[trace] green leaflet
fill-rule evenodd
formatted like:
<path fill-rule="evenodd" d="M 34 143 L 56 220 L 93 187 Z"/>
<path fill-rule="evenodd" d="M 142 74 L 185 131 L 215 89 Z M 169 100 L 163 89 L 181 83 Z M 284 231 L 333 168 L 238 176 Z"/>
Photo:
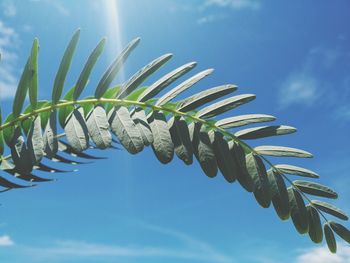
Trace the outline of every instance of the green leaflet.
<path fill-rule="evenodd" d="M 18 179 L 19 179 L 29 182 L 45 182 L 54 181 L 54 179 L 48 179 L 44 178 L 31 174 L 25 174 L 13 173 L 14 176 Z"/>
<path fill-rule="evenodd" d="M 250 128 L 242 130 L 239 131 L 234 134 L 237 138 L 245 140 L 252 139 L 256 139 L 273 136 L 280 135 L 290 134 L 296 132 L 296 130 L 294 127 L 286 126 L 262 126 L 260 127 Z"/>
<path fill-rule="evenodd" d="M 288 188 L 289 201 L 291 209 L 291 215 L 293 223 L 296 229 L 300 234 L 304 234 L 308 232 L 309 228 L 307 211 L 302 197 L 299 192 L 298 192 L 294 189 L 291 187 Z"/>
<path fill-rule="evenodd" d="M 270 169 L 267 173 L 268 174 L 268 178 L 269 184 L 271 191 L 272 203 L 275 209 L 277 214 L 280 218 L 281 220 L 285 220 L 289 219 L 290 215 L 290 207 L 288 193 L 284 180 L 281 175 L 274 171 Z"/>
<path fill-rule="evenodd" d="M 33 121 L 33 117 L 31 117 L 21 122 L 21 126 L 25 135 L 27 135 L 29 131 Z M 48 120 L 49 114 L 49 112 L 42 112 L 39 114 L 41 119 L 41 124 L 42 128 L 44 128 Z M 36 107 L 40 109 L 46 107 L 50 106 L 50 103 L 47 101 L 37 101 L 37 105 Z M 28 105 L 23 112 L 23 114 L 27 114 L 33 111 L 32 105 Z"/>
<path fill-rule="evenodd" d="M 144 145 L 142 138 L 140 133 L 132 119 L 131 119 L 129 111 L 126 107 L 123 106 L 118 108 L 114 108 L 110 113 L 108 117 L 109 122 L 111 128 L 113 132 L 118 138 L 120 142 L 130 154 L 135 154 L 143 150 Z"/>
<path fill-rule="evenodd" d="M 232 158 L 237 168 L 237 173 L 236 175 L 237 179 L 243 188 L 249 192 L 253 192 L 255 188 L 254 181 L 250 174 L 248 173 L 246 164 L 245 153 L 243 147 L 238 143 L 232 140 L 230 141 L 229 142 L 229 147 Z"/>
<path fill-rule="evenodd" d="M 3 132 L 3 134 L 4 140 L 9 147 L 11 147 L 11 143 L 15 130 L 15 125 L 11 126 L 10 126 L 2 130 Z M 10 113 L 6 118 L 4 122 L 4 123 L 8 123 L 14 120 L 13 113 Z"/>
<path fill-rule="evenodd" d="M 226 180 L 227 182 L 232 183 L 236 180 L 236 176 L 238 172 L 238 168 L 231 155 L 227 141 L 226 141 L 221 133 L 214 131 L 210 131 L 209 134 L 210 141 L 213 147 L 214 153 L 216 157 L 217 163 L 218 166 L 220 171 Z"/>
<path fill-rule="evenodd" d="M 59 121 L 60 124 L 62 128 L 64 128 L 66 124 L 67 118 L 70 116 L 74 109 L 74 106 L 69 105 L 59 109 L 58 113 Z M 75 87 L 73 87 L 65 94 L 64 99 L 66 101 L 72 101 L 73 99 L 73 95 Z"/>
<path fill-rule="evenodd" d="M 228 84 L 230 85 L 224 85 L 208 89 L 195 94 L 185 99 L 178 105 L 177 110 L 184 112 L 187 112 L 198 109 L 198 107 L 224 96 L 229 94 L 238 89 L 235 85 Z"/>
<path fill-rule="evenodd" d="M 254 149 L 258 154 L 265 155 L 283 157 L 290 157 L 309 158 L 313 158 L 312 154 L 303 150 L 298 149 L 294 148 L 279 146 L 259 146 L 254 148 Z"/>
<path fill-rule="evenodd" d="M 45 128 L 43 136 L 43 144 L 44 142 L 43 148 L 48 158 L 52 158 L 55 156 L 58 149 L 57 130 L 57 112 L 55 108 L 50 114 L 50 116 Z"/>
<path fill-rule="evenodd" d="M 274 165 L 274 167 L 283 173 L 288 174 L 298 175 L 300 176 L 314 178 L 319 178 L 319 175 L 312 171 L 301 167 L 291 165 L 283 164 L 277 164 L 279 165 Z"/>
<path fill-rule="evenodd" d="M 79 39 L 80 34 L 80 30 L 77 30 L 74 34 L 69 43 L 62 58 L 58 71 L 55 78 L 54 85 L 52 93 L 52 104 L 57 104 L 57 103 L 60 99 L 63 89 L 65 80 L 70 66 L 75 49 Z"/>
<path fill-rule="evenodd" d="M 62 163 L 73 165 L 82 164 L 87 164 L 84 162 L 77 161 L 75 160 L 71 160 L 62 156 L 61 156 L 57 154 L 53 157 L 49 159 L 53 161 L 53 162 L 57 162 Z"/>
<path fill-rule="evenodd" d="M 46 165 L 42 163 L 39 163 L 35 168 L 36 170 L 52 173 L 66 173 L 70 172 L 69 173 L 75 172 L 78 170 L 63 170 L 59 169 Z"/>
<path fill-rule="evenodd" d="M 163 107 L 165 111 L 168 110 L 175 110 L 177 106 L 177 103 L 171 102 L 169 102 L 165 104 L 161 107 Z M 166 116 L 166 117 L 172 115 L 172 114 L 170 111 L 163 114 Z"/>
<path fill-rule="evenodd" d="M 270 115 L 262 114 L 250 114 L 246 115 L 241 115 L 227 118 L 220 120 L 216 122 L 216 126 L 221 128 L 228 129 L 239 127 L 255 123 L 274 121 L 276 118 Z"/>
<path fill-rule="evenodd" d="M 341 210 L 335 206 L 325 202 L 316 200 L 312 200 L 312 205 L 314 206 L 318 209 L 324 212 L 334 216 L 340 219 L 344 220 L 348 220 L 348 216 Z"/>
<path fill-rule="evenodd" d="M 340 224 L 333 221 L 330 221 L 329 223 L 334 232 L 338 235 L 344 240 L 348 243 L 350 244 L 350 232 L 347 228 Z"/>
<path fill-rule="evenodd" d="M 254 183 L 254 195 L 257 201 L 263 208 L 267 208 L 270 206 L 271 200 L 271 194 L 268 180 L 265 166 L 263 162 L 259 156 L 255 155 L 252 153 L 246 155 L 246 164 L 248 173 L 250 174 L 253 179 Z"/>
<path fill-rule="evenodd" d="M 29 69 L 31 76 L 31 77 L 28 84 L 29 86 L 29 96 L 31 107 L 35 110 L 37 106 L 37 102 L 38 82 L 38 61 L 39 42 L 37 38 L 35 38 L 32 47 L 31 55 L 30 58 Z"/>
<path fill-rule="evenodd" d="M 126 98 L 126 100 L 133 101 L 138 101 L 138 97 L 146 90 L 147 90 L 148 87 L 141 87 L 137 89 L 130 93 Z"/>
<path fill-rule="evenodd" d="M 93 109 L 87 117 L 87 118 L 86 122 L 89 134 L 90 135 L 92 140 L 98 148 L 103 149 L 109 148 L 112 142 L 112 137 L 109 131 L 109 125 L 105 110 L 102 106 L 97 106 L 93 108 Z"/>
<path fill-rule="evenodd" d="M 153 111 L 152 115 L 148 120 L 150 125 L 154 140 L 152 144 L 152 148 L 157 158 L 160 162 L 164 164 L 169 163 L 173 159 L 174 151 L 174 145 L 171 139 L 170 131 L 169 130 L 165 117 L 163 113 L 158 111 Z"/>
<path fill-rule="evenodd" d="M 35 185 L 27 186 L 21 185 L 14 183 L 13 183 L 10 181 L 0 176 L 0 186 L 3 187 L 7 189 L 24 188 L 33 186 Z"/>
<path fill-rule="evenodd" d="M 108 68 L 99 82 L 97 87 L 95 91 L 95 98 L 101 98 L 105 93 L 114 79 L 117 74 L 132 51 L 138 44 L 140 42 L 140 38 L 135 38 L 137 39 L 132 40 L 127 46 L 121 53 L 112 63 Z"/>
<path fill-rule="evenodd" d="M 77 158 L 81 158 L 89 160 L 105 159 L 106 158 L 92 156 L 83 152 L 79 152 L 67 143 L 63 141 L 59 141 L 58 144 L 59 151 L 65 152 L 73 157 Z M 91 161 L 85 162 L 74 160 L 68 159 L 58 154 L 57 154 L 52 158 L 50 159 L 55 162 L 59 162 L 76 165 L 77 164 L 88 164 L 93 162 Z"/>
<path fill-rule="evenodd" d="M 199 81 L 209 75 L 213 72 L 213 69 L 208 69 L 198 73 L 190 78 L 181 83 L 177 86 L 165 94 L 161 97 L 160 97 L 156 103 L 157 107 L 165 104 L 173 99 L 181 93 L 191 87 Z"/>
<path fill-rule="evenodd" d="M 73 100 L 77 100 L 78 98 L 81 94 L 87 83 L 92 70 L 97 60 L 100 56 L 104 48 L 106 40 L 107 39 L 103 38 L 91 53 L 81 73 L 75 86 L 74 92 L 73 95 Z"/>
<path fill-rule="evenodd" d="M 94 108 L 94 104 L 85 104 L 80 106 L 83 110 L 84 114 L 84 118 L 87 119 L 87 116 L 90 115 L 90 114 Z M 84 100 L 93 99 L 93 97 L 91 96 L 87 96 L 89 97 L 85 97 Z"/>
<path fill-rule="evenodd" d="M 4 131 L 0 130 L 0 161 L 1 159 L 2 154 L 3 156 L 4 150 L 4 143 L 3 132 Z M 1 104 L 0 107 L 0 127 L 2 124 L 2 115 Z"/>
<path fill-rule="evenodd" d="M 29 118 L 21 122 L 21 126 L 25 135 L 27 135 L 32 125 L 33 119 L 35 118 L 31 117 L 33 118 Z M 42 108 L 50 105 L 48 101 L 38 101 L 37 104 L 37 108 Z M 41 119 L 41 122 L 47 122 L 48 114 L 47 112 L 43 112 L 39 114 Z M 33 111 L 32 105 L 28 105 L 25 109 L 23 113 L 24 115 Z"/>
<path fill-rule="evenodd" d="M 33 165 L 30 158 L 29 152 L 26 145 L 23 137 L 21 133 L 21 128 L 17 127 L 14 132 L 14 134 L 10 146 L 11 153 L 12 159 L 19 173 L 24 174 L 30 173 L 32 171 Z"/>
<path fill-rule="evenodd" d="M 321 243 L 323 239 L 323 232 L 319 214 L 317 210 L 313 207 L 309 205 L 306 206 L 307 209 L 309 226 L 309 230 L 308 232 L 311 240 L 315 243 Z"/>
<path fill-rule="evenodd" d="M 324 232 L 326 240 L 327 245 L 330 252 L 335 253 L 336 253 L 337 249 L 337 246 L 335 238 L 332 230 L 328 223 L 325 223 L 324 226 Z"/>
<path fill-rule="evenodd" d="M 150 86 L 139 96 L 138 100 L 142 102 L 148 101 L 148 100 L 153 98 L 166 87 L 191 70 L 196 66 L 196 62 L 190 62 L 172 71 L 161 78 L 155 82 Z"/>
<path fill-rule="evenodd" d="M 52 181 L 52 179 L 48 179 L 40 177 L 37 176 L 30 173 L 22 174 L 21 175 L 20 170 L 11 163 L 5 160 L 2 160 L 2 162 L 0 166 L 0 170 L 2 170 L 15 177 L 18 179 L 20 179 L 29 182 L 45 182 Z M 20 186 L 21 188 L 23 187 L 21 186 Z"/>
<path fill-rule="evenodd" d="M 12 110 L 14 118 L 16 118 L 20 115 L 28 89 L 30 88 L 30 100 L 33 105 L 36 106 L 37 88 L 37 71 L 35 71 L 37 65 L 36 64 L 38 45 L 37 40 L 34 40 L 31 53 L 29 57 L 25 66 L 18 85 L 14 99 L 13 104 L 13 108 Z"/>
<path fill-rule="evenodd" d="M 218 171 L 217 162 L 210 140 L 208 134 L 203 126 L 199 123 L 191 123 L 189 127 L 190 137 L 192 142 L 194 154 L 200 165 L 205 174 L 209 177 L 215 177 Z"/>
<path fill-rule="evenodd" d="M 115 98 L 119 92 L 120 88 L 120 86 L 116 86 L 109 89 L 104 93 L 102 97 L 104 98 L 111 99 Z M 114 107 L 114 105 L 110 103 L 102 103 L 107 113 Z"/>
<path fill-rule="evenodd" d="M 44 155 L 44 150 L 43 152 L 44 147 L 44 143 L 42 135 L 41 126 L 41 119 L 39 114 L 33 121 L 27 138 L 27 145 L 31 162 L 35 165 L 39 163 L 43 157 Z"/>
<path fill-rule="evenodd" d="M 121 99 L 126 97 L 148 78 L 151 75 L 167 62 L 168 60 L 172 58 L 172 54 L 166 54 L 154 60 L 145 66 L 132 76 L 122 87 L 119 94 L 116 97 Z"/>
<path fill-rule="evenodd" d="M 45 129 L 45 128 L 47 124 L 51 113 L 50 111 L 45 111 L 47 112 L 43 112 L 39 114 L 41 119 L 41 128 L 44 129 Z M 48 107 L 52 104 L 50 102 L 46 101 L 38 101 L 38 107 L 42 108 L 44 107 Z"/>
<path fill-rule="evenodd" d="M 335 199 L 338 197 L 337 193 L 328 187 L 320 184 L 307 181 L 297 180 L 292 183 L 300 190 L 305 193 L 317 196 L 325 197 Z"/>
<path fill-rule="evenodd" d="M 3 131 L 0 131 L 0 160 L 2 155 L 3 155 L 4 151 L 4 144 Z"/>
<path fill-rule="evenodd" d="M 132 116 L 132 118 L 142 137 L 143 143 L 146 146 L 148 146 L 152 144 L 154 140 L 150 125 L 148 124 L 147 119 L 145 112 L 142 108 L 136 108 Z"/>
<path fill-rule="evenodd" d="M 116 97 L 119 92 L 121 87 L 118 84 L 117 86 L 110 88 L 107 90 L 106 91 L 103 95 L 103 98 L 111 99 Z"/>
<path fill-rule="evenodd" d="M 79 157 L 79 158 L 95 160 L 102 159 L 106 159 L 103 157 L 99 157 L 93 156 L 83 152 L 77 152 L 73 147 L 69 145 L 69 143 L 62 141 L 58 141 L 58 145 L 59 151 L 61 151 L 66 153 L 74 157 Z"/>
<path fill-rule="evenodd" d="M 191 141 L 188 127 L 186 122 L 183 117 L 177 116 L 176 117 L 172 117 L 168 122 L 169 129 L 171 136 L 172 141 L 174 145 L 176 155 L 186 164 L 189 165 L 193 163 L 193 150 Z"/>
<path fill-rule="evenodd" d="M 25 66 L 18 85 L 13 103 L 13 108 L 12 112 L 15 119 L 16 118 L 20 115 L 27 92 L 29 85 L 30 80 L 32 76 L 31 77 L 31 72 L 29 68 L 30 60 L 30 56 Z"/>
<path fill-rule="evenodd" d="M 25 135 L 27 135 L 28 134 L 33 122 L 33 118 L 28 118 L 28 119 L 22 122 L 21 124 L 21 128 L 22 128 Z"/>
<path fill-rule="evenodd" d="M 253 94 L 242 94 L 244 95 L 239 95 L 228 98 L 212 104 L 206 107 L 199 111 L 196 115 L 196 117 L 205 119 L 206 118 L 211 118 L 223 113 L 227 111 L 249 102 L 255 99 L 257 97 Z"/>
<path fill-rule="evenodd" d="M 66 134 L 66 137 L 69 143 L 75 151 L 80 152 L 81 152 L 85 150 L 89 147 L 89 136 L 87 127 L 85 121 L 83 117 L 83 113 L 76 109 L 75 108 L 68 118 L 65 125 L 64 130 Z"/>

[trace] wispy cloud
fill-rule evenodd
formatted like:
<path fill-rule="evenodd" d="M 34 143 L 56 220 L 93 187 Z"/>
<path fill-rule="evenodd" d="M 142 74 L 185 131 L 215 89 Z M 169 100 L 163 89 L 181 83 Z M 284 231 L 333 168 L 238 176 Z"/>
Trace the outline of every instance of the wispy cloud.
<path fill-rule="evenodd" d="M 56 259 L 64 260 L 66 258 L 72 259 L 97 258 L 113 259 L 116 258 L 158 258 L 207 262 L 229 263 L 234 261 L 228 256 L 216 250 L 209 244 L 192 237 L 184 233 L 174 230 L 147 224 L 138 224 L 138 226 L 147 231 L 151 231 L 155 234 L 165 235 L 168 241 L 174 241 L 179 245 L 167 246 L 153 245 L 148 243 L 146 244 L 139 244 L 121 245 L 115 244 L 111 245 L 77 240 L 67 240 L 57 241 L 48 246 L 32 247 L 34 246 L 22 246 L 20 254 L 32 257 L 36 262 L 45 261 L 52 261 Z"/>
<path fill-rule="evenodd" d="M 174 1 L 169 2 L 168 7 L 170 12 L 190 12 L 197 18 L 195 21 L 199 26 L 204 25 L 222 20 L 229 18 L 231 13 L 240 11 L 244 10 L 253 11 L 257 11 L 261 9 L 261 1 L 257 0 L 206 0 L 196 4 L 196 1 L 191 1 L 183 2 L 172 0 Z"/>
<path fill-rule="evenodd" d="M 8 17 L 12 17 L 16 15 L 17 13 L 17 9 L 13 1 L 11 0 L 3 0 L 0 5 L 2 9 L 3 14 Z"/>
<path fill-rule="evenodd" d="M 226 262 L 232 262 L 233 259 L 214 248 L 214 247 L 206 242 L 200 240 L 182 232 L 162 227 L 149 224 L 140 224 L 145 228 L 164 235 L 171 237 L 180 241 L 185 245 L 190 248 L 198 251 L 197 254 L 198 259 L 204 258 L 208 261 L 219 262 L 225 263 Z M 197 253 L 192 253 L 193 256 Z"/>
<path fill-rule="evenodd" d="M 305 73 L 306 72 L 302 72 L 297 72 L 291 75 L 283 84 L 280 90 L 279 95 L 280 98 L 279 101 L 281 107 L 285 108 L 293 104 L 301 104 L 309 106 L 313 104 L 320 95 L 319 84 L 316 78 Z"/>
<path fill-rule="evenodd" d="M 350 247 L 347 245 L 343 243 L 338 243 L 338 247 L 337 254 L 331 254 L 326 246 L 321 247 L 317 248 L 313 248 L 303 251 L 297 258 L 296 263 L 346 263 L 350 262 Z"/>
<path fill-rule="evenodd" d="M 337 118 L 349 119 L 350 107 L 347 102 L 350 97 L 349 87 L 350 83 L 350 73 L 339 70 L 342 68 L 348 68 L 350 65 L 349 61 L 350 55 L 349 51 L 339 48 L 328 48 L 320 46 L 311 49 L 307 54 L 304 60 L 299 67 L 289 74 L 281 84 L 279 90 L 279 107 L 286 108 L 294 105 L 309 106 L 314 106 L 318 101 L 317 105 L 322 104 L 323 108 L 328 107 L 334 114 Z"/>
<path fill-rule="evenodd" d="M 218 258 L 211 255 L 208 257 L 208 253 L 204 251 L 199 252 L 186 249 L 169 248 L 157 246 L 148 246 L 132 245 L 128 246 L 110 245 L 91 243 L 80 241 L 66 241 L 68 240 L 56 242 L 52 247 L 30 248 L 25 249 L 38 260 L 48 260 L 58 258 L 67 258 L 65 257 L 74 258 L 108 257 L 117 258 L 161 258 L 184 259 L 195 261 L 210 262 L 232 262 L 220 257 Z"/>
<path fill-rule="evenodd" d="M 228 7 L 234 10 L 240 10 L 244 9 L 255 10 L 259 10 L 261 6 L 261 1 L 255 0 L 207 0 L 204 5 L 209 7 L 212 6 L 224 7 Z"/>
<path fill-rule="evenodd" d="M 15 244 L 13 240 L 9 237 L 11 236 L 6 235 L 2 235 L 1 237 L 0 235 L 0 247 L 9 246 L 13 246 Z"/>
<path fill-rule="evenodd" d="M 319 80 L 319 76 L 318 71 L 321 69 L 328 69 L 334 65 L 334 63 L 338 56 L 335 51 L 330 50 L 318 47 L 310 49 L 305 59 L 299 68 L 290 74 L 285 80 L 280 87 L 279 94 L 279 104 L 281 108 L 286 108 L 293 105 L 300 105 L 311 106 L 322 94 L 325 88 Z"/>
<path fill-rule="evenodd" d="M 225 18 L 230 17 L 221 11 L 225 10 L 238 11 L 245 10 L 258 11 L 261 7 L 261 2 L 257 0 L 207 0 L 196 9 L 202 16 L 197 19 L 196 21 L 198 25 L 202 25 L 214 22 L 225 19 Z M 219 9 L 221 13 L 212 12 L 217 10 L 210 10 L 215 7 Z"/>
<path fill-rule="evenodd" d="M 197 19 L 197 23 L 198 25 L 202 25 L 216 21 L 226 18 L 226 16 L 224 15 L 219 15 L 209 14 L 211 15 L 204 16 Z"/>
<path fill-rule="evenodd" d="M 16 51 L 17 45 L 19 38 L 16 32 L 13 28 L 6 26 L 0 19 L 0 51 L 1 55 L 0 68 L 0 98 L 8 98 L 14 96 L 17 84 L 16 65 L 18 57 Z"/>

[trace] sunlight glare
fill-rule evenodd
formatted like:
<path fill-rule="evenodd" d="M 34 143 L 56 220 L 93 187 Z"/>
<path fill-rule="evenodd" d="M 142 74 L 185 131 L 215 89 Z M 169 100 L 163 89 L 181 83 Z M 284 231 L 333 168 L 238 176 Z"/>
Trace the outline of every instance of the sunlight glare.
<path fill-rule="evenodd" d="M 122 19 L 120 15 L 119 0 L 105 0 L 104 5 L 106 17 L 106 27 L 107 37 L 108 43 L 107 48 L 109 56 L 110 56 L 114 59 L 117 54 L 120 54 L 123 48 L 122 32 L 121 30 L 122 26 L 121 23 Z M 122 66 L 118 75 L 120 81 L 123 82 L 125 81 L 125 72 Z"/>

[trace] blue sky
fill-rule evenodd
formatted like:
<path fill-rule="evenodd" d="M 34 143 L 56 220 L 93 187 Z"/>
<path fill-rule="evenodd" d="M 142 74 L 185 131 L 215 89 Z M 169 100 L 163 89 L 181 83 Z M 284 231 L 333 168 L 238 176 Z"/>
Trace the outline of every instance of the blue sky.
<path fill-rule="evenodd" d="M 53 80 L 63 51 L 74 30 L 81 28 L 81 37 L 66 84 L 66 90 L 74 84 L 90 51 L 104 35 L 108 38 L 106 51 L 97 65 L 85 95 L 93 93 L 94 87 L 105 69 L 123 45 L 137 36 L 141 36 L 141 43 L 127 62 L 119 81 L 126 79 L 142 66 L 160 55 L 170 52 L 174 54 L 173 59 L 147 82 L 150 83 L 174 68 L 194 60 L 199 63 L 194 73 L 207 68 L 215 68 L 215 72 L 194 88 L 192 92 L 222 84 L 233 83 L 239 86 L 238 94 L 253 93 L 257 95 L 257 100 L 231 113 L 264 113 L 276 116 L 278 124 L 288 124 L 298 128 L 298 133 L 284 137 L 259 140 L 251 145 L 274 144 L 301 148 L 313 153 L 315 158 L 308 160 L 287 160 L 292 164 L 304 166 L 321 174 L 320 182 L 336 188 L 341 198 L 333 202 L 349 214 L 350 126 L 350 21 L 348 1 L 284 1 L 232 0 L 147 0 L 118 1 L 115 6 L 112 1 L 0 0 L 0 49 L 3 57 L 0 66 L 0 95 L 2 108 L 8 114 L 20 73 L 28 55 L 33 38 L 37 36 L 40 41 L 39 72 L 39 93 L 42 99 L 49 99 Z M 169 165 L 160 165 L 149 148 L 133 157 L 124 151 L 111 150 L 100 154 L 109 159 L 79 167 L 78 173 L 54 175 L 58 182 L 44 184 L 32 189 L 10 191 L 0 196 L 0 260 L 7 263 L 35 262 L 232 262 L 263 263 L 286 262 L 298 263 L 311 262 L 350 262 L 350 247 L 340 242 L 338 255 L 329 255 L 324 244 L 316 246 L 305 236 L 299 236 L 290 221 L 280 222 L 272 208 L 263 210 L 259 207 L 251 194 L 246 193 L 238 184 L 227 184 L 221 176 L 211 179 L 204 176 L 197 163 L 187 168 L 177 158 Z"/>

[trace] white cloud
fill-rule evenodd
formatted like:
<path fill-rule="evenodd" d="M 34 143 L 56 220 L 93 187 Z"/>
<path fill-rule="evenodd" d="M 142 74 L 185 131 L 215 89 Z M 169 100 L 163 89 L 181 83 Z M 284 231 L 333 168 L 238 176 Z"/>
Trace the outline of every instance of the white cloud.
<path fill-rule="evenodd" d="M 214 15 L 207 15 L 209 16 L 202 17 L 198 19 L 197 20 L 197 24 L 201 25 L 204 24 L 215 21 L 216 20 L 216 16 Z"/>
<path fill-rule="evenodd" d="M 197 23 L 198 25 L 202 25 L 213 22 L 219 20 L 223 19 L 227 16 L 221 15 L 217 15 L 211 14 L 206 16 L 200 17 L 201 18 L 197 19 Z"/>
<path fill-rule="evenodd" d="M 12 17 L 16 15 L 17 13 L 17 9 L 12 0 L 3 0 L 1 4 L 3 14 L 8 17 Z"/>
<path fill-rule="evenodd" d="M 205 2 L 205 6 L 211 6 L 228 7 L 235 10 L 249 9 L 252 10 L 259 10 L 261 6 L 261 2 L 258 0 L 208 0 Z"/>
<path fill-rule="evenodd" d="M 282 108 L 284 108 L 294 104 L 312 105 L 320 95 L 320 90 L 318 89 L 320 86 L 316 79 L 302 72 L 298 72 L 289 77 L 282 86 L 279 93 L 279 103 Z"/>
<path fill-rule="evenodd" d="M 218 251 L 213 247 L 209 244 L 203 241 L 197 239 L 187 234 L 174 230 L 166 228 L 148 224 L 140 224 L 145 228 L 164 235 L 171 237 L 180 241 L 184 244 L 193 249 L 198 250 L 198 259 L 204 258 L 208 261 L 219 262 L 232 262 L 233 260 L 228 256 Z M 196 254 L 191 254 L 194 255 Z"/>
<path fill-rule="evenodd" d="M 5 246 L 12 246 L 14 245 L 14 241 L 7 235 L 2 235 L 4 236 L 0 236 L 0 247 Z"/>
<path fill-rule="evenodd" d="M 212 255 L 205 251 L 196 251 L 188 249 L 184 249 L 170 248 L 158 246 L 150 246 L 132 245 L 128 246 L 122 245 L 110 245 L 91 243 L 80 241 L 70 241 L 69 240 L 56 242 L 53 247 L 32 248 L 28 250 L 34 256 L 39 255 L 40 260 L 45 260 L 53 258 L 61 258 L 65 257 L 74 258 L 98 257 L 133 258 L 167 258 L 180 259 L 197 260 L 205 262 L 220 262 L 225 263 L 231 262 L 225 258 Z"/>
<path fill-rule="evenodd" d="M 73 240 L 66 240 L 55 242 L 51 245 L 42 247 L 22 247 L 23 250 L 20 252 L 38 261 L 51 261 L 58 258 L 62 260 L 65 258 L 73 259 L 94 258 L 145 258 L 149 259 L 156 258 L 162 258 L 181 260 L 185 259 L 192 261 L 224 263 L 229 263 L 234 262 L 231 258 L 215 249 L 209 244 L 192 237 L 182 232 L 142 223 L 138 225 L 147 230 L 157 234 L 165 235 L 168 240 L 179 244 L 177 245 L 167 246 L 147 244 L 115 245 L 111 245 Z"/>
<path fill-rule="evenodd" d="M 349 119 L 349 114 L 348 99 L 350 95 L 347 91 L 350 83 L 350 75 L 344 73 L 340 75 L 339 67 L 348 67 L 350 55 L 347 51 L 340 48 L 327 48 L 322 46 L 318 46 L 311 49 L 307 54 L 299 67 L 287 76 L 285 80 L 281 82 L 279 92 L 279 104 L 281 108 L 286 108 L 290 106 L 297 105 L 307 106 L 316 105 L 316 101 L 324 107 L 328 107 L 333 114 L 338 118 Z"/>
<path fill-rule="evenodd" d="M 19 38 L 16 32 L 13 28 L 6 26 L 0 19 L 0 51 L 1 55 L 0 68 L 0 98 L 6 98 L 14 96 L 17 85 L 16 65 L 18 57 L 16 51 L 17 45 Z"/>
<path fill-rule="evenodd" d="M 338 243 L 338 245 L 337 254 L 334 254 L 330 253 L 326 245 L 322 247 L 309 249 L 302 252 L 297 258 L 296 263 L 349 263 L 350 261 L 350 247 L 344 243 Z"/>

